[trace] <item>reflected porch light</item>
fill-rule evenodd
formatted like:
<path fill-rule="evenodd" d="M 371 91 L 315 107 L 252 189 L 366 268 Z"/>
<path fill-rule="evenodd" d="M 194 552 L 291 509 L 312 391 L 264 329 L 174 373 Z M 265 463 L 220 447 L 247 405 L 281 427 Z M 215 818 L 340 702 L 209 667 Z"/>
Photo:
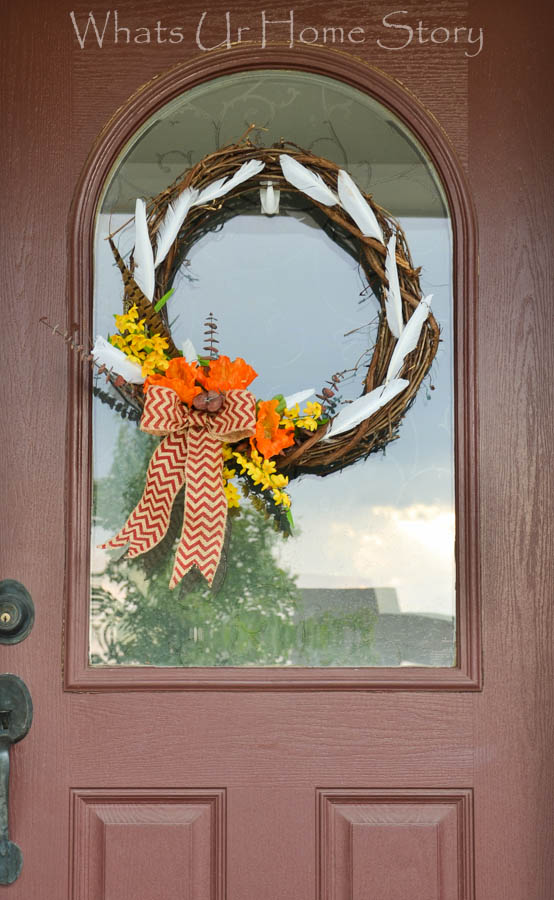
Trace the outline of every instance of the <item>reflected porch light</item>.
<path fill-rule="evenodd" d="M 271 216 L 279 213 L 280 189 L 274 189 L 272 180 L 269 180 L 261 184 L 260 191 L 261 213 Z"/>

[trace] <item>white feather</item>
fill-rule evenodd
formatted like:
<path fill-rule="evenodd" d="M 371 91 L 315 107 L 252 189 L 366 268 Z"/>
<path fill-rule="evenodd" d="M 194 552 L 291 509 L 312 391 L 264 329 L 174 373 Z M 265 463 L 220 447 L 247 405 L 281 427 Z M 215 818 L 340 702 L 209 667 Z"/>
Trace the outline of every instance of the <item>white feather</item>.
<path fill-rule="evenodd" d="M 148 230 L 145 201 L 137 198 L 135 212 L 135 244 L 133 252 L 134 267 L 133 278 L 146 297 L 151 301 L 154 295 L 155 275 L 153 253 Z"/>
<path fill-rule="evenodd" d="M 377 388 L 359 398 L 341 411 L 333 421 L 331 427 L 323 438 L 325 440 L 349 430 L 353 428 L 372 415 L 402 391 L 409 385 L 409 381 L 402 379 L 397 379 Z"/>
<path fill-rule="evenodd" d="M 192 205 L 197 206 L 205 204 L 224 195 L 241 183 L 258 174 L 264 169 L 265 163 L 260 160 L 253 159 L 246 162 L 240 167 L 234 175 L 227 179 L 223 178 L 213 182 L 203 189 L 195 200 Z"/>
<path fill-rule="evenodd" d="M 336 205 L 338 198 L 325 183 L 319 174 L 313 172 L 293 158 L 285 154 L 280 154 L 280 163 L 285 179 L 294 186 L 317 202 L 330 206 Z"/>
<path fill-rule="evenodd" d="M 394 337 L 399 338 L 403 330 L 403 321 L 401 295 L 396 258 L 396 235 L 393 233 L 387 245 L 387 254 L 385 266 L 385 273 L 389 283 L 389 287 L 386 292 L 385 305 L 387 320 L 390 330 Z"/>
<path fill-rule="evenodd" d="M 292 395 L 285 397 L 286 408 L 290 409 L 298 403 L 299 404 L 310 398 L 315 392 L 315 389 L 305 389 L 307 390 L 299 391 Z"/>
<path fill-rule="evenodd" d="M 338 192 L 340 204 L 355 222 L 363 235 L 373 237 L 382 242 L 383 238 L 380 226 L 372 209 L 349 174 L 345 170 L 340 170 L 338 176 Z"/>
<path fill-rule="evenodd" d="M 216 198 L 220 195 L 221 188 L 225 183 L 226 179 L 225 177 L 217 180 L 211 183 L 201 191 L 200 191 L 196 200 L 194 201 L 193 206 L 198 206 L 207 203 Z"/>
<path fill-rule="evenodd" d="M 196 350 L 191 340 L 187 338 L 183 343 L 182 348 L 183 356 L 189 364 L 190 363 L 197 361 L 198 357 Z"/>
<path fill-rule="evenodd" d="M 427 295 L 418 305 L 412 314 L 405 327 L 395 347 L 387 372 L 386 383 L 390 382 L 397 377 L 402 368 L 406 356 L 416 348 L 423 325 L 429 315 L 431 300 L 433 295 Z"/>
<path fill-rule="evenodd" d="M 114 346 L 101 336 L 97 336 L 92 352 L 93 359 L 98 366 L 105 366 L 108 370 L 120 375 L 128 382 L 134 384 L 140 384 L 144 383 L 145 379 L 142 375 L 141 366 L 133 362 L 118 348 Z"/>
<path fill-rule="evenodd" d="M 244 163 L 230 179 L 225 185 L 225 193 L 239 184 L 260 173 L 265 167 L 265 163 L 261 160 L 253 159 Z"/>
<path fill-rule="evenodd" d="M 177 236 L 182 225 L 191 206 L 198 196 L 198 190 L 189 187 L 185 189 L 169 207 L 160 225 L 157 235 L 157 246 L 154 266 L 157 268 L 165 258 Z"/>

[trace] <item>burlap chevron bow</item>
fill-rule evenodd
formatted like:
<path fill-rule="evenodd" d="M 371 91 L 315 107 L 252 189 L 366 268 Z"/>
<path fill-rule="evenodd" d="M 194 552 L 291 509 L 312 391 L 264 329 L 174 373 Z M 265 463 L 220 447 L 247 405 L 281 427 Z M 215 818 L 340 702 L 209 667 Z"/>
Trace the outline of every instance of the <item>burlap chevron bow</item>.
<path fill-rule="evenodd" d="M 166 534 L 175 497 L 185 482 L 185 502 L 183 526 L 169 586 L 173 589 L 195 564 L 208 582 L 212 583 L 221 555 L 227 515 L 227 501 L 223 490 L 222 475 L 223 462 L 221 448 L 222 442 L 234 442 L 253 434 L 256 422 L 256 404 L 254 396 L 248 390 L 228 390 L 223 408 L 215 415 L 187 408 L 172 389 L 161 385 L 152 385 L 148 390 L 140 426 L 143 431 L 165 437 L 153 454 L 146 475 L 146 485 L 141 499 L 118 534 L 104 544 L 102 548 L 117 548 L 129 544 L 128 557 L 135 557 L 148 551 L 158 544 Z"/>

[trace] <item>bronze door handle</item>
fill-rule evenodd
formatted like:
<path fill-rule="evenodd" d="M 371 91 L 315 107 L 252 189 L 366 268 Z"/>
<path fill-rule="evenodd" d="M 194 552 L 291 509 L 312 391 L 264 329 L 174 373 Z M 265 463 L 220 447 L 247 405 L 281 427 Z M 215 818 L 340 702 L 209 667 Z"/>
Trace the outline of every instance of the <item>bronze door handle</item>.
<path fill-rule="evenodd" d="M 8 820 L 9 794 L 10 746 L 26 736 L 31 725 L 33 713 L 31 696 L 24 682 L 17 676 L 10 674 L 0 674 L 0 884 L 5 885 L 13 883 L 18 877 L 21 871 L 23 858 L 22 853 L 18 845 L 9 840 L 9 824 Z"/>

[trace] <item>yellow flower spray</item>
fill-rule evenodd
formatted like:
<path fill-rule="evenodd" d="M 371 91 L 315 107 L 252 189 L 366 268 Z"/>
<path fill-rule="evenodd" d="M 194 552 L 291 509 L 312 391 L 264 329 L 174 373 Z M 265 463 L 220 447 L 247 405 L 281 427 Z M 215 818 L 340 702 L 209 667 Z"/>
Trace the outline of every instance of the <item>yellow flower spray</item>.
<path fill-rule="evenodd" d="M 126 314 L 113 316 L 119 333 L 109 337 L 110 343 L 125 353 L 130 360 L 141 365 L 143 377 L 167 370 L 170 360 L 167 355 L 168 339 L 157 334 L 149 335 L 144 319 L 139 319 L 137 307 L 135 303 Z"/>
<path fill-rule="evenodd" d="M 274 461 L 263 458 L 256 450 L 252 449 L 249 457 L 237 451 L 232 450 L 230 446 L 225 444 L 222 449 L 224 462 L 234 459 L 240 466 L 240 474 L 248 474 L 254 485 L 259 486 L 265 491 L 271 491 L 274 502 L 277 506 L 281 505 L 288 510 L 291 505 L 291 497 L 283 490 L 288 484 L 288 477 L 276 472 L 276 465 Z M 238 473 L 224 465 L 223 472 L 223 482 L 229 508 L 239 507 L 239 497 L 237 489 L 230 481 Z"/>

